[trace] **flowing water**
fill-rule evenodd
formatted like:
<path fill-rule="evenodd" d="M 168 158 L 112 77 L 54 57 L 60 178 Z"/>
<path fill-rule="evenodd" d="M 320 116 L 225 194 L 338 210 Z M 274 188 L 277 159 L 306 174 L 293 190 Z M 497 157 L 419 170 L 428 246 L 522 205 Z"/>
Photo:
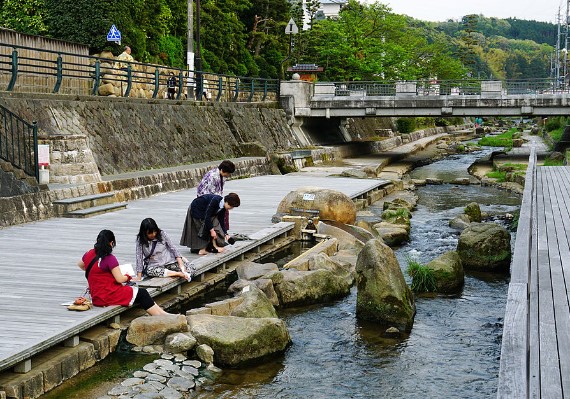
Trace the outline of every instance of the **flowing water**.
<path fill-rule="evenodd" d="M 287 323 L 293 342 L 285 354 L 262 364 L 237 370 L 224 370 L 222 377 L 206 391 L 199 392 L 195 397 L 238 398 L 370 398 L 392 397 L 413 398 L 487 398 L 495 396 L 499 363 L 502 326 L 508 283 L 507 275 L 466 274 L 464 290 L 458 296 L 416 297 L 417 312 L 411 333 L 402 340 L 381 338 L 381 331 L 377 326 L 359 322 L 355 317 L 356 289 L 348 297 L 331 304 L 284 311 L 279 314 Z M 490 187 L 443 185 L 420 187 L 417 192 L 419 199 L 417 208 L 413 213 L 410 242 L 395 251 L 403 270 L 407 267 L 406 258 L 412 257 L 424 263 L 445 252 L 456 249 L 458 233 L 448 226 L 448 221 L 462 212 L 467 203 L 474 201 L 480 204 L 483 211 L 493 214 L 513 213 L 519 208 L 520 198 L 516 195 Z M 488 151 L 452 157 L 415 170 L 411 174 L 412 178 L 437 177 L 449 182 L 458 177 L 468 177 L 467 168 L 476 158 L 486 155 Z M 380 213 L 381 209 L 372 206 L 370 210 Z"/>
<path fill-rule="evenodd" d="M 225 369 L 218 380 L 193 394 L 193 398 L 380 398 L 386 397 L 417 398 L 487 398 L 495 396 L 499 366 L 502 325 L 508 284 L 508 276 L 467 273 L 462 293 L 455 296 L 416 297 L 416 314 L 413 329 L 408 336 L 398 339 L 383 338 L 381 329 L 376 325 L 359 322 L 355 316 L 356 288 L 344 299 L 332 303 L 282 311 L 279 316 L 286 321 L 293 343 L 284 354 L 259 364 L 236 369 Z M 448 221 L 462 212 L 467 203 L 474 201 L 480 204 L 483 211 L 493 214 L 513 213 L 519 208 L 520 197 L 491 187 L 443 185 L 420 186 L 417 192 L 419 199 L 417 209 L 413 212 L 410 242 L 394 251 L 404 272 L 408 256 L 424 263 L 447 251 L 455 250 L 459 233 L 448 226 Z M 448 182 L 459 177 L 468 177 L 467 167 L 479 157 L 486 155 L 486 151 L 452 157 L 412 171 L 411 178 L 439 177 Z M 98 390 L 83 390 L 76 386 L 75 392 L 54 392 L 55 397 L 99 398 L 107 389 L 101 381 Z M 225 289 L 202 299 L 211 302 L 219 295 L 226 296 Z M 379 214 L 382 209 L 373 205 L 368 209 Z M 126 378 L 130 373 L 124 370 L 115 376 Z M 131 359 L 131 370 L 141 368 Z"/>

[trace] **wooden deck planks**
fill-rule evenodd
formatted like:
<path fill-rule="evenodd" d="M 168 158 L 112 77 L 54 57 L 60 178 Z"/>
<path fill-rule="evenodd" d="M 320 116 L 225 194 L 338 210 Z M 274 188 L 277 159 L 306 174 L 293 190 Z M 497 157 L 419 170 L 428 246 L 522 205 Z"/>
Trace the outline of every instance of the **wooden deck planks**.
<path fill-rule="evenodd" d="M 113 230 L 118 241 L 114 253 L 121 263 L 134 263 L 135 237 L 142 219 L 149 217 L 155 218 L 159 226 L 167 232 L 174 243 L 178 244 L 189 203 L 196 197 L 196 189 L 191 189 L 158 195 L 148 198 L 130 202 L 127 209 L 86 219 L 57 218 L 14 226 L 0 230 L 0 371 L 5 368 L 65 339 L 120 313 L 123 309 L 119 307 L 95 308 L 87 312 L 70 312 L 61 304 L 83 294 L 86 284 L 83 273 L 76 265 L 84 252 L 91 248 L 99 231 L 104 228 Z M 231 232 L 251 235 L 267 227 L 272 226 L 271 219 L 281 199 L 292 190 L 305 186 L 316 186 L 340 191 L 351 197 L 385 184 L 386 180 L 379 180 L 306 176 L 301 173 L 282 176 L 263 176 L 246 179 L 232 180 L 226 183 L 225 192 L 237 192 L 240 196 L 242 205 L 230 213 Z M 216 264 L 226 258 L 221 255 L 200 257 L 200 264 L 205 266 L 210 261 Z M 199 257 L 190 253 L 188 248 L 179 247 L 182 254 L 192 261 Z M 178 282 L 170 279 L 168 284 L 175 286 Z"/>

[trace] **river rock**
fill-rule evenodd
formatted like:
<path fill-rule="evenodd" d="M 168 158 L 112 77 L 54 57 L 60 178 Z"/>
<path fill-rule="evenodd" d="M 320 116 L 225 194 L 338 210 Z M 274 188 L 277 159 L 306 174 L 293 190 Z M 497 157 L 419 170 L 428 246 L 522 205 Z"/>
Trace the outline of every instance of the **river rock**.
<path fill-rule="evenodd" d="M 439 185 L 443 184 L 443 180 L 438 178 L 425 178 L 426 184 L 433 185 Z"/>
<path fill-rule="evenodd" d="M 390 224 L 397 225 L 409 231 L 410 229 L 410 224 L 411 214 L 409 210 L 403 207 L 396 209 L 387 209 L 382 212 L 382 219 L 386 222 Z"/>
<path fill-rule="evenodd" d="M 186 352 L 191 349 L 196 345 L 196 340 L 191 334 L 187 333 L 176 333 L 168 335 L 165 339 L 164 347 L 166 351 L 170 353 L 182 353 Z"/>
<path fill-rule="evenodd" d="M 415 314 L 415 305 L 413 295 L 404 278 L 402 271 L 393 251 L 380 240 L 370 240 L 365 245 L 363 249 L 359 254 L 356 267 L 357 295 L 356 314 L 359 319 L 372 321 L 383 325 L 395 327 L 402 331 L 411 331 Z"/>
<path fill-rule="evenodd" d="M 458 241 L 457 250 L 465 269 L 479 270 L 484 271 L 502 271 L 509 268 L 511 257 L 510 233 L 503 227 L 494 223 L 471 223 L 461 234 Z"/>
<path fill-rule="evenodd" d="M 364 246 L 364 242 L 359 239 L 349 232 L 342 229 L 338 227 L 327 224 L 327 223 L 322 222 L 318 224 L 317 233 L 330 236 L 336 238 L 338 241 L 338 249 L 356 248 L 360 249 Z M 358 228 L 359 236 L 363 236 L 367 238 L 364 239 L 371 239 L 372 234 L 368 232 L 363 232 L 361 228 Z"/>
<path fill-rule="evenodd" d="M 412 199 L 408 200 L 403 198 L 396 198 L 391 201 L 385 201 L 383 204 L 383 210 L 389 210 L 387 209 L 396 210 L 400 208 L 404 208 L 410 211 L 414 209 L 416 205 L 417 201 L 412 202 Z"/>
<path fill-rule="evenodd" d="M 270 301 L 273 306 L 279 306 L 279 300 L 275 291 L 272 280 L 267 278 L 260 278 L 252 281 L 240 279 L 231 284 L 228 290 L 229 293 L 236 294 L 240 292 L 245 287 L 253 283 L 263 292 Z"/>
<path fill-rule="evenodd" d="M 203 362 L 207 364 L 212 364 L 214 360 L 214 350 L 207 344 L 200 344 L 196 349 L 196 353 L 199 359 Z M 225 317 L 223 316 L 218 316 L 221 317 Z"/>
<path fill-rule="evenodd" d="M 254 284 L 250 284 L 242 289 L 239 295 L 243 300 L 240 304 L 231 311 L 230 315 L 239 317 L 262 318 L 278 318 L 277 314 L 271 302 L 262 290 L 261 290 Z"/>
<path fill-rule="evenodd" d="M 200 343 L 210 346 L 213 350 L 215 363 L 222 366 L 234 366 L 246 361 L 257 359 L 269 355 L 283 352 L 291 342 L 285 323 L 277 318 L 246 318 L 229 316 L 197 315 L 187 316 L 190 331 Z"/>
<path fill-rule="evenodd" d="M 466 214 L 462 214 L 457 216 L 449 221 L 449 226 L 454 229 L 462 231 L 463 230 L 468 227 L 471 222 L 469 218 Z"/>
<path fill-rule="evenodd" d="M 388 245 L 392 247 L 397 246 L 401 244 L 409 239 L 409 230 L 404 226 L 383 222 L 378 224 L 374 225 L 374 228 L 382 240 Z"/>
<path fill-rule="evenodd" d="M 236 271 L 239 279 L 254 280 L 261 277 L 265 275 L 269 272 L 274 270 L 278 270 L 278 266 L 274 263 L 268 263 L 262 264 L 248 261 L 240 264 L 236 267 Z"/>
<path fill-rule="evenodd" d="M 452 181 L 452 184 L 459 185 L 470 185 L 470 179 L 466 177 L 464 178 L 457 178 Z"/>
<path fill-rule="evenodd" d="M 333 220 L 347 224 L 353 224 L 356 217 L 356 206 L 352 200 L 342 192 L 316 187 L 302 187 L 287 194 L 280 203 L 277 210 L 277 214 L 288 214 L 298 212 L 301 210 L 319 210 L 319 219 Z M 314 196 L 314 200 L 307 200 L 307 195 L 311 197 Z"/>
<path fill-rule="evenodd" d="M 411 182 L 416 186 L 426 186 L 427 182 L 425 179 L 411 179 Z"/>
<path fill-rule="evenodd" d="M 324 253 L 318 253 L 311 257 L 308 264 L 310 270 L 328 270 L 337 276 L 343 276 L 348 284 L 351 286 L 354 284 L 354 275 L 351 271 L 350 265 L 347 267 L 342 264 L 337 262 L 330 257 Z"/>
<path fill-rule="evenodd" d="M 137 346 L 145 346 L 160 343 L 162 344 L 166 335 L 177 332 L 186 332 L 188 329 L 184 315 L 162 315 L 160 316 L 145 316 L 134 319 L 129 326 L 126 338 L 128 342 Z"/>
<path fill-rule="evenodd" d="M 458 253 L 454 251 L 449 251 L 434 259 L 427 264 L 426 267 L 433 270 L 436 284 L 436 292 L 447 294 L 450 294 L 460 292 L 464 283 L 464 272 L 461 260 Z"/>
<path fill-rule="evenodd" d="M 475 202 L 471 202 L 464 208 L 464 212 L 468 217 L 470 221 L 471 222 L 475 222 L 479 223 L 482 219 L 480 205 Z"/>
<path fill-rule="evenodd" d="M 368 178 L 368 174 L 362 170 L 355 168 L 351 168 L 353 169 L 348 169 L 344 170 L 340 175 L 344 177 L 359 178 L 361 179 Z"/>
<path fill-rule="evenodd" d="M 286 307 L 322 303 L 335 299 L 343 297 L 349 294 L 351 285 L 344 276 L 339 276 L 328 270 L 300 271 L 293 269 L 273 273 L 269 276 L 272 280 L 281 305 Z"/>

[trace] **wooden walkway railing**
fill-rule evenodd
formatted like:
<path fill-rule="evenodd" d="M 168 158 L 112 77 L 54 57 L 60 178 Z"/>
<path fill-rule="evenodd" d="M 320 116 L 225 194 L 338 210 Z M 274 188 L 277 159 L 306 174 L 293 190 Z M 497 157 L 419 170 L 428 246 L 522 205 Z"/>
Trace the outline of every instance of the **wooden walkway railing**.
<path fill-rule="evenodd" d="M 570 310 L 569 301 L 570 279 L 570 214 L 568 209 L 570 205 L 570 167 L 536 167 L 536 157 L 533 150 L 529 161 L 513 259 L 504 324 L 497 398 L 546 398 L 550 399 L 570 397 Z"/>

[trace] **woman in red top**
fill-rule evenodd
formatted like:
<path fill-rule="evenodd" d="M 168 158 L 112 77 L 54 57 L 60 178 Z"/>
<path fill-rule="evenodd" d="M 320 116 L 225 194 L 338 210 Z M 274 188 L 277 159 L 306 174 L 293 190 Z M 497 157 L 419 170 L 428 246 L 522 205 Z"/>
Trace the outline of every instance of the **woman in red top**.
<path fill-rule="evenodd" d="M 114 305 L 129 306 L 135 303 L 139 304 L 151 315 L 168 315 L 168 313 L 155 303 L 146 289 L 123 284 L 131 280 L 131 276 L 122 274 L 119 267 L 119 264 L 115 256 L 111 254 L 112 250 L 116 243 L 114 233 L 109 230 L 102 230 L 98 236 L 94 248 L 85 253 L 78 265 L 82 270 L 86 270 L 86 275 L 93 304 L 96 306 L 109 306 Z"/>

